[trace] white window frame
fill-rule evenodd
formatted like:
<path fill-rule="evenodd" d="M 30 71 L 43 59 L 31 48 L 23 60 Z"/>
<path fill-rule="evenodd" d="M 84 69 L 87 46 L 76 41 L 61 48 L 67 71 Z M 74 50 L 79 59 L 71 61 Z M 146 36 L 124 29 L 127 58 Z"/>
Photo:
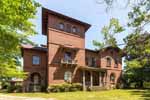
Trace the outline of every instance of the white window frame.
<path fill-rule="evenodd" d="M 66 71 L 64 74 L 64 80 L 67 82 L 71 82 L 72 78 L 72 72 L 70 71 Z"/>

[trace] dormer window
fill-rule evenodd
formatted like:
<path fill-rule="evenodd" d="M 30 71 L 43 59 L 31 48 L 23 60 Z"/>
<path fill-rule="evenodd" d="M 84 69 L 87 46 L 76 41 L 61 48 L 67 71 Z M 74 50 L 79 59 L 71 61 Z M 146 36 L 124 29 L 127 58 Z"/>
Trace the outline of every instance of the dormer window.
<path fill-rule="evenodd" d="M 65 26 L 63 23 L 59 23 L 59 28 L 60 30 L 64 30 Z"/>
<path fill-rule="evenodd" d="M 74 26 L 72 29 L 73 34 L 74 33 L 77 33 L 77 27 Z"/>

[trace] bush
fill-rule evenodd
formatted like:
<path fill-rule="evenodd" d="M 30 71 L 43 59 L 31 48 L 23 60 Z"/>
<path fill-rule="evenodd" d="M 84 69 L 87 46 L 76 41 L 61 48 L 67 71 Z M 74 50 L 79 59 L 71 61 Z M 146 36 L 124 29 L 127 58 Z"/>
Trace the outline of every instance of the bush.
<path fill-rule="evenodd" d="M 7 92 L 12 93 L 12 92 L 15 93 L 22 92 L 22 86 L 18 85 L 14 86 L 9 85 L 7 88 Z"/>
<path fill-rule="evenodd" d="M 62 84 L 58 84 L 50 85 L 47 90 L 49 92 L 65 92 L 78 91 L 82 90 L 82 85 L 78 83 L 68 84 L 70 83 L 66 83 Z"/>
<path fill-rule="evenodd" d="M 7 89 L 10 84 L 10 83 L 6 81 L 7 82 L 3 81 L 1 84 L 2 89 Z"/>
<path fill-rule="evenodd" d="M 143 86 L 144 84 L 144 88 L 149 88 L 150 90 L 150 82 L 144 82 Z"/>

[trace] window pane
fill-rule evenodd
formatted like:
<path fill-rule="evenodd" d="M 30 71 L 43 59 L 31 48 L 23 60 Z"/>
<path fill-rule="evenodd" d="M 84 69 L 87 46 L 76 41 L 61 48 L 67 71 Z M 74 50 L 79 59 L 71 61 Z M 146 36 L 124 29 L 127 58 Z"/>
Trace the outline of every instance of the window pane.
<path fill-rule="evenodd" d="M 109 66 L 110 68 L 111 64 L 111 58 L 107 58 L 107 66 Z"/>
<path fill-rule="evenodd" d="M 66 71 L 64 74 L 64 80 L 68 82 L 71 82 L 72 73 L 70 71 Z"/>
<path fill-rule="evenodd" d="M 64 24 L 63 23 L 59 23 L 59 29 L 64 30 Z"/>
<path fill-rule="evenodd" d="M 38 65 L 40 64 L 40 57 L 38 56 L 33 56 L 32 61 L 33 64 Z"/>
<path fill-rule="evenodd" d="M 71 52 L 65 52 L 64 59 L 68 61 L 69 60 L 71 60 Z"/>
<path fill-rule="evenodd" d="M 75 27 L 73 27 L 72 30 L 73 33 L 77 33 L 77 28 Z"/>

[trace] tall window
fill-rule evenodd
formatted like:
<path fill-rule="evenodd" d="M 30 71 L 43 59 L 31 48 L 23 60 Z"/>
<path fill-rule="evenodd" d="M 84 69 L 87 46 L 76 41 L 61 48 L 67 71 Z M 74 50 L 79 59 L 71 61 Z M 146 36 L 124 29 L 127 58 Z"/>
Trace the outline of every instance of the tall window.
<path fill-rule="evenodd" d="M 115 59 L 115 63 L 114 67 L 117 68 L 118 68 L 118 61 L 119 60 Z"/>
<path fill-rule="evenodd" d="M 96 67 L 96 58 L 94 57 L 91 58 L 92 62 L 92 67 Z"/>
<path fill-rule="evenodd" d="M 64 74 L 64 80 L 67 82 L 71 82 L 72 74 L 70 71 L 66 71 Z"/>
<path fill-rule="evenodd" d="M 65 52 L 64 56 L 64 60 L 67 61 L 71 60 L 71 52 Z"/>
<path fill-rule="evenodd" d="M 32 56 L 32 64 L 35 65 L 39 65 L 40 63 L 40 57 L 38 56 Z"/>
<path fill-rule="evenodd" d="M 72 29 L 73 34 L 74 33 L 77 33 L 77 27 L 74 26 Z"/>
<path fill-rule="evenodd" d="M 111 65 L 111 58 L 107 57 L 106 59 L 107 61 L 107 65 L 105 66 L 110 67 Z"/>
<path fill-rule="evenodd" d="M 59 23 L 59 28 L 60 30 L 64 30 L 65 26 L 63 23 Z"/>
<path fill-rule="evenodd" d="M 33 84 L 40 84 L 41 80 L 40 78 L 41 78 L 39 73 L 32 73 L 31 76 L 31 80 Z"/>
<path fill-rule="evenodd" d="M 115 82 L 115 76 L 113 72 L 110 76 L 110 82 Z"/>
<path fill-rule="evenodd" d="M 86 63 L 87 67 L 89 64 L 89 59 L 90 58 L 86 57 Z"/>

